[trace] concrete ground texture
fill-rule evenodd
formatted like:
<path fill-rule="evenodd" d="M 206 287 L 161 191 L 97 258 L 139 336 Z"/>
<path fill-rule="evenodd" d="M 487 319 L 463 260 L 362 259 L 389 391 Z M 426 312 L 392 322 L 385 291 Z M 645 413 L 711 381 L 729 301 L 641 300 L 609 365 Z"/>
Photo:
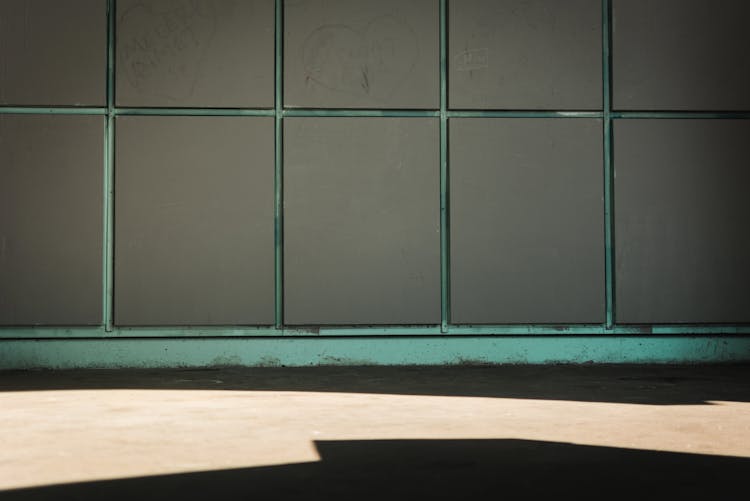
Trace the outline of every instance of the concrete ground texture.
<path fill-rule="evenodd" d="M 747 497 L 750 474 L 750 365 L 677 366 L 575 365 L 563 366 L 345 367 L 170 370 L 0 371 L 0 499 L 431 499 L 466 499 L 482 496 L 512 499 L 560 497 L 609 498 L 664 495 L 687 498 L 722 499 Z"/>

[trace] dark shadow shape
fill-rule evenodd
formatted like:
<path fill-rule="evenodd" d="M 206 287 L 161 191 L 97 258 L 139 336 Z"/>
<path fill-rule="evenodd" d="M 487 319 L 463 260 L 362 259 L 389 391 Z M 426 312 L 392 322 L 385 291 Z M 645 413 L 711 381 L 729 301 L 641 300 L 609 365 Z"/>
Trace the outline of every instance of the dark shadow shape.
<path fill-rule="evenodd" d="M 244 368 L 208 369 L 19 371 L 0 371 L 0 391 L 70 390 L 77 389 L 143 389 L 330 392 L 485 397 L 672 405 L 703 404 L 712 400 L 750 402 L 750 365 L 669 366 L 665 365 L 544 365 L 537 366 L 378 367 Z"/>
<path fill-rule="evenodd" d="M 538 499 L 634 499 L 664 496 L 668 499 L 729 499 L 746 491 L 750 459 L 742 458 L 577 445 L 564 443 L 517 440 L 377 440 L 373 441 L 330 441 L 315 442 L 322 461 L 277 466 L 211 471 L 65 484 L 0 492 L 2 500 L 46 500 L 229 499 L 302 499 L 306 500 L 417 499 Z"/>

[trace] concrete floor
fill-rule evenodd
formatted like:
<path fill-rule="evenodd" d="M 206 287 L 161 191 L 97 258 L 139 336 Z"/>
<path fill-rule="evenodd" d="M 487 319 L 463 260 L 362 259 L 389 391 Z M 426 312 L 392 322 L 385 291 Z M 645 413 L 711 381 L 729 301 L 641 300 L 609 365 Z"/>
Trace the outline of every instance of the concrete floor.
<path fill-rule="evenodd" d="M 747 491 L 745 480 L 750 476 L 750 365 L 736 366 L 538 366 L 414 368 L 274 368 L 265 369 L 0 372 L 0 499 L 98 499 L 179 498 L 244 499 L 250 498 L 363 499 L 464 499 L 475 496 L 530 498 L 569 495 L 613 498 L 663 494 L 691 498 L 722 499 L 736 489 Z"/>

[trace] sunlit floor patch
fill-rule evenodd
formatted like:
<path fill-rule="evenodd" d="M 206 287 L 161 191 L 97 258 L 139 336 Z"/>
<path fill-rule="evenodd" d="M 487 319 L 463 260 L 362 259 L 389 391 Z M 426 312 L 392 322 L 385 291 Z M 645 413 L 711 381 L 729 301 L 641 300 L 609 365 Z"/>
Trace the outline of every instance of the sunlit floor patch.
<path fill-rule="evenodd" d="M 320 461 L 318 444 L 349 441 L 420 440 L 517 440 L 750 458 L 750 402 L 714 401 L 707 405 L 673 405 L 545 399 L 343 392 L 204 389 L 109 389 L 105 388 L 0 392 L 0 489 L 179 473 L 306 463 Z M 221 375 L 213 374 L 216 386 L 223 385 Z"/>

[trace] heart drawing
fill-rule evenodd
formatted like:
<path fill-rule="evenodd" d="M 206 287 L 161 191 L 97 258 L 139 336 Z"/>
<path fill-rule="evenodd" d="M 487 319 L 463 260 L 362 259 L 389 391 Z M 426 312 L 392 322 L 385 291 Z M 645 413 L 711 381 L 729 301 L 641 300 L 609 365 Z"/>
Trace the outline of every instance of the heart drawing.
<path fill-rule="evenodd" d="M 305 73 L 305 84 L 314 83 L 333 91 L 346 93 L 382 101 L 393 95 L 409 76 L 416 66 L 419 56 L 419 48 L 417 36 L 408 24 L 391 16 L 382 16 L 371 20 L 362 31 L 346 25 L 326 25 L 318 27 L 305 40 L 302 56 Z"/>

